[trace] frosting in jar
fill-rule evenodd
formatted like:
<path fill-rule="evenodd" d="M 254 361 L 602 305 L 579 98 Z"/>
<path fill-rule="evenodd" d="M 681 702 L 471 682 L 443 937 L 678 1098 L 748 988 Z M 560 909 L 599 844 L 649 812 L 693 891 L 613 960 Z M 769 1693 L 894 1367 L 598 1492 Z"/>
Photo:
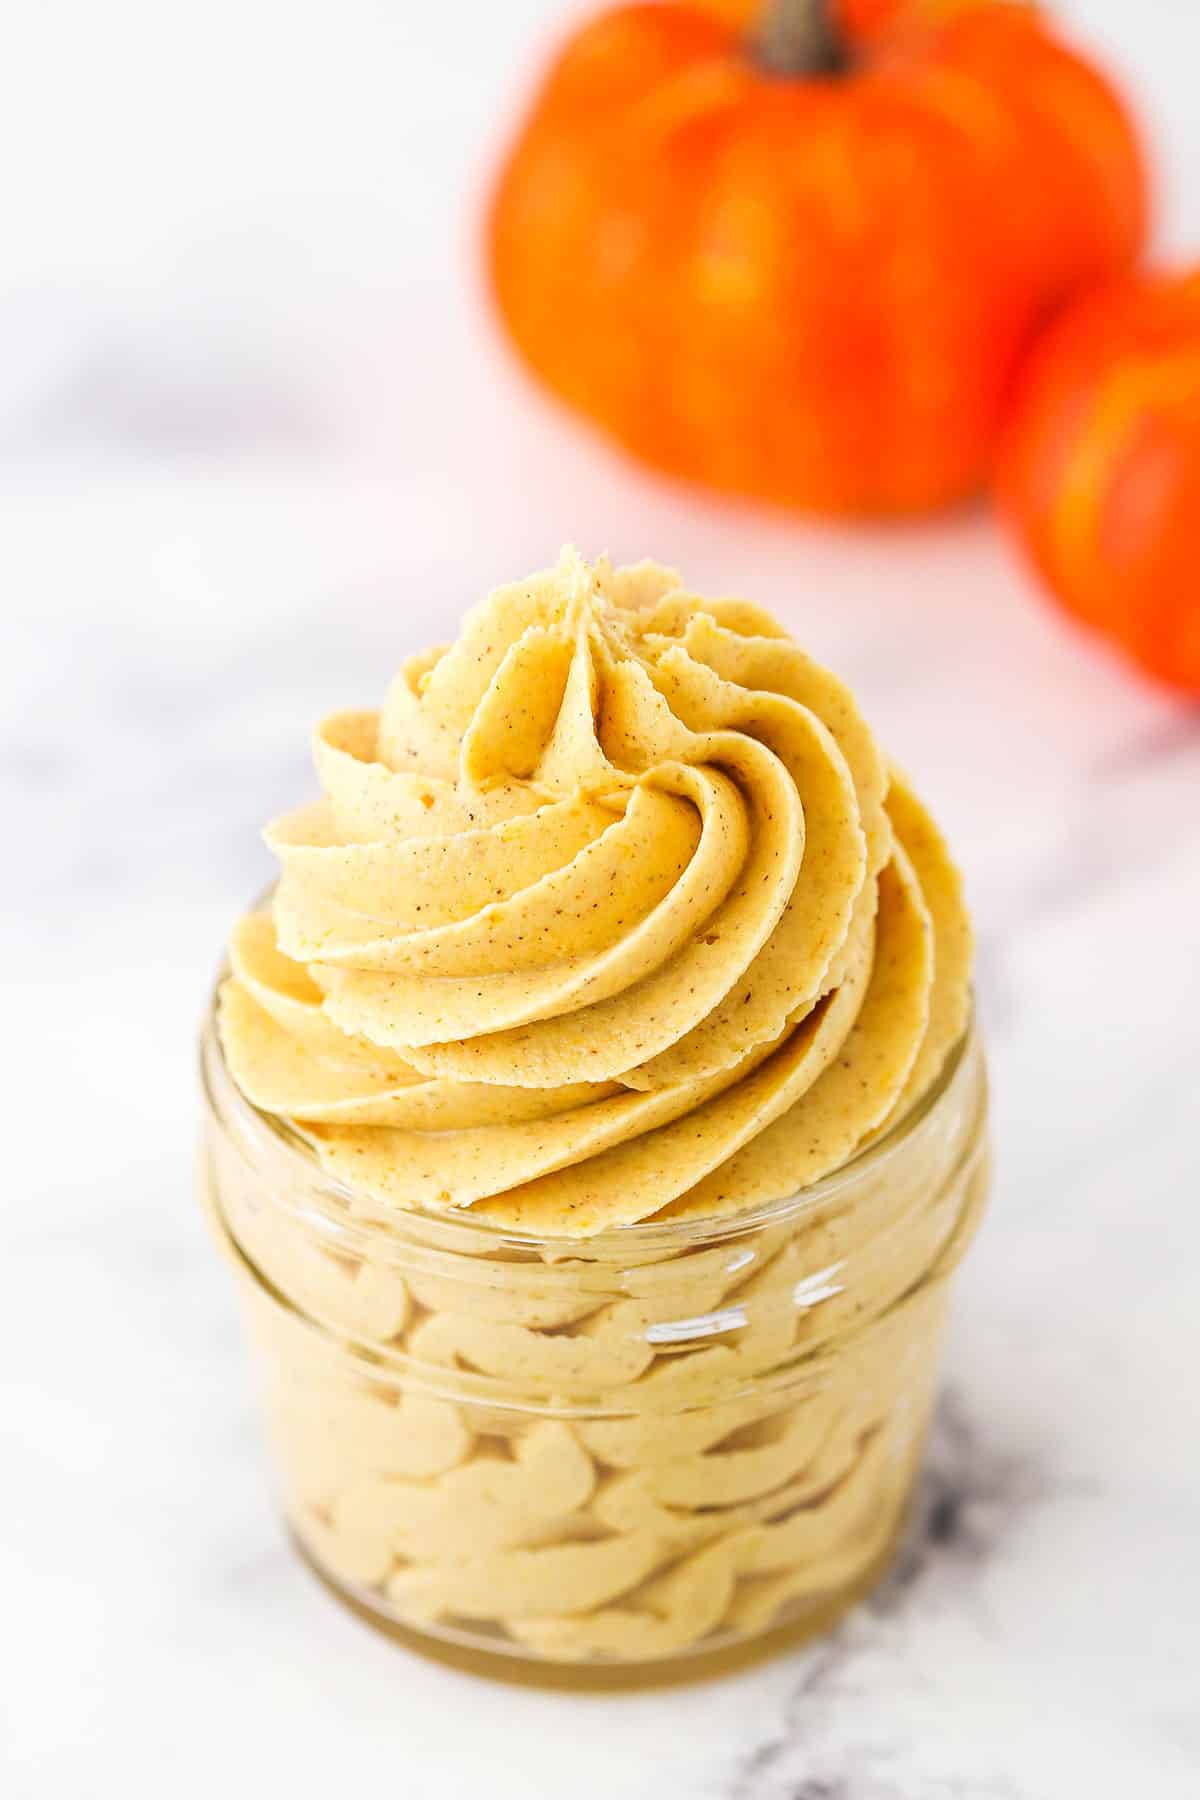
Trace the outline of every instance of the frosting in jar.
<path fill-rule="evenodd" d="M 379 711 L 336 714 L 318 727 L 314 753 L 323 796 L 267 830 L 281 873 L 268 908 L 239 922 L 220 1006 L 221 1042 L 233 1077 L 250 1102 L 299 1126 L 330 1174 L 379 1207 L 463 1211 L 523 1233 L 582 1238 L 620 1225 L 727 1214 L 794 1192 L 834 1170 L 910 1110 L 933 1084 L 966 1019 L 972 942 L 957 875 L 934 823 L 880 751 L 847 690 L 752 604 L 695 597 L 662 567 L 590 565 L 568 550 L 553 570 L 496 591 L 466 616 L 457 642 L 410 658 Z"/>
<path fill-rule="evenodd" d="M 901 1519 L 932 1396 L 947 1283 L 977 1224 L 987 1185 L 985 1076 L 967 1021 L 971 942 L 959 881 L 936 827 L 876 743 L 845 688 L 752 604 L 697 598 L 655 564 L 620 570 L 565 552 L 554 570 L 495 592 L 467 616 L 456 643 L 409 659 L 379 712 L 334 715 L 315 735 L 321 797 L 268 829 L 281 874 L 268 904 L 235 929 L 211 1072 L 207 1178 L 217 1236 L 237 1269 L 265 1376 L 267 1418 L 291 1526 L 319 1567 L 376 1613 L 453 1641 L 570 1662 L 653 1660 L 739 1639 L 852 1598 L 881 1563 Z M 301 1133 L 270 1131 L 236 1093 Z"/>

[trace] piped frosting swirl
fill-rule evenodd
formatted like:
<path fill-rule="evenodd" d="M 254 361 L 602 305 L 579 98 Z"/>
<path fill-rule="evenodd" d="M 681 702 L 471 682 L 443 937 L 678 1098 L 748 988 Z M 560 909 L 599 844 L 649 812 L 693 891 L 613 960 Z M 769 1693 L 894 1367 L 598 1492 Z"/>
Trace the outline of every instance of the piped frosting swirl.
<path fill-rule="evenodd" d="M 236 927 L 219 1019 L 226 1058 L 245 1096 L 303 1129 L 327 1170 L 379 1205 L 459 1210 L 537 1235 L 583 1236 L 628 1223 L 733 1212 L 792 1192 L 831 1172 L 920 1101 L 965 1025 L 971 946 L 959 882 L 939 834 L 907 785 L 888 766 L 844 685 L 801 650 L 765 612 L 741 600 L 700 600 L 653 563 L 620 570 L 565 552 L 554 570 L 497 590 L 467 615 L 457 642 L 410 658 L 378 712 L 338 713 L 318 727 L 314 754 L 323 797 L 271 825 L 266 836 L 282 871 L 269 907 Z"/>

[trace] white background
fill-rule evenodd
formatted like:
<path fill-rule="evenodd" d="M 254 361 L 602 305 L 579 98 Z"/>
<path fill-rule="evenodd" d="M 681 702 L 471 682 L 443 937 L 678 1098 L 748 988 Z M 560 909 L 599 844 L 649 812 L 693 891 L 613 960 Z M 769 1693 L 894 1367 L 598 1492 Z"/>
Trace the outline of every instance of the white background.
<path fill-rule="evenodd" d="M 1200 722 L 1081 639 L 1034 593 L 981 509 L 912 529 L 833 531 L 718 505 L 632 471 L 531 391 L 498 346 L 478 289 L 475 230 L 481 180 L 547 34 L 572 9 L 537 0 L 418 7 L 404 0 L 9 3 L 0 72 L 0 607 L 2 611 L 6 1192 L 0 1372 L 0 1789 L 6 1797 L 250 1793 L 258 1780 L 294 1794 L 734 1796 L 744 1800 L 1049 1800 L 1200 1789 L 1200 1457 L 1195 1294 L 1200 1273 Z M 702 590 L 750 593 L 855 682 L 870 716 L 940 812 L 967 870 L 981 935 L 981 987 L 995 1063 L 999 1172 L 993 1216 L 964 1275 L 949 1375 L 967 1433 L 936 1452 L 968 1527 L 886 1606 L 862 1614 L 833 1647 L 697 1692 L 586 1700 L 512 1693 L 411 1661 L 334 1607 L 286 1551 L 268 1497 L 232 1300 L 190 1198 L 194 1029 L 227 924 L 269 873 L 257 829 L 307 790 L 307 728 L 324 709 L 375 700 L 402 653 L 439 636 L 487 585 L 547 563 L 568 536 L 586 551 L 671 560 Z M 1057 11 L 1120 69 L 1147 118 L 1162 172 L 1157 242 L 1172 255 L 1200 247 L 1200 18 L 1191 0 L 1074 0 Z"/>

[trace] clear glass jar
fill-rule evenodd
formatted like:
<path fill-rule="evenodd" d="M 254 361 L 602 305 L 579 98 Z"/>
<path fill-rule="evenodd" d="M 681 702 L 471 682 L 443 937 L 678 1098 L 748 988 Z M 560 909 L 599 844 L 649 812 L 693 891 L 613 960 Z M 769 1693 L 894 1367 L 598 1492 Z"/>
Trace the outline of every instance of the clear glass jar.
<path fill-rule="evenodd" d="M 206 1110 L 200 1179 L 215 1232 L 238 1277 L 286 1519 L 307 1560 L 351 1604 L 408 1641 L 498 1673 L 655 1675 L 705 1670 L 760 1639 L 809 1634 L 834 1620 L 881 1572 L 903 1520 L 933 1399 L 949 1280 L 979 1221 L 987 1185 L 985 1069 L 973 1025 L 921 1106 L 839 1172 L 795 1196 L 722 1221 L 630 1226 L 590 1240 L 538 1240 L 462 1219 L 389 1211 L 325 1176 L 305 1138 L 247 1104 L 231 1080 L 210 1018 L 202 1052 Z"/>

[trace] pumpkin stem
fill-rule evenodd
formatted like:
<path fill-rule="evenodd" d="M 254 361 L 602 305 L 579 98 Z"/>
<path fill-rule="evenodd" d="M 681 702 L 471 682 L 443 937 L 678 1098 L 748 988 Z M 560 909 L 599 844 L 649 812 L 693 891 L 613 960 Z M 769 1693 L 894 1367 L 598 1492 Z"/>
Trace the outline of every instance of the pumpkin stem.
<path fill-rule="evenodd" d="M 829 76 L 844 73 L 850 64 L 847 48 L 835 18 L 835 0 L 765 0 L 754 42 L 756 60 L 767 72 L 780 77 Z"/>

